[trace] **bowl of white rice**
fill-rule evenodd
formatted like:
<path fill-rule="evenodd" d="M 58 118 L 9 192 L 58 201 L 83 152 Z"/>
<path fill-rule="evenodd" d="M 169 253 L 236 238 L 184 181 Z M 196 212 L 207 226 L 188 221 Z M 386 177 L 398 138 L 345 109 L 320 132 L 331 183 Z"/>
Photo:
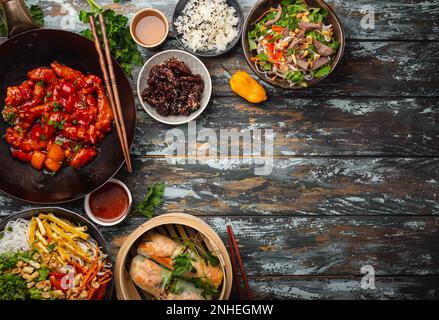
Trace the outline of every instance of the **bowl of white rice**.
<path fill-rule="evenodd" d="M 173 16 L 173 29 L 175 37 L 181 46 L 187 51 L 195 55 L 203 57 L 215 57 L 227 53 L 236 45 L 240 38 L 244 21 L 243 12 L 237 1 L 233 0 L 180 0 L 176 5 Z"/>

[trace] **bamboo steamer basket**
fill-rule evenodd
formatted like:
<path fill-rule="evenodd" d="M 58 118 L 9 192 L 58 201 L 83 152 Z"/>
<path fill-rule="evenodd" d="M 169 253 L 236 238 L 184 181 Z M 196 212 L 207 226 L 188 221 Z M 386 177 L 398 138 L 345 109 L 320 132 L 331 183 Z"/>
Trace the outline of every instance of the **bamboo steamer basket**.
<path fill-rule="evenodd" d="M 120 300 L 137 300 L 150 299 L 149 295 L 136 286 L 131 280 L 129 274 L 129 267 L 132 259 L 137 253 L 137 247 L 146 233 L 153 230 L 174 239 L 176 238 L 186 240 L 195 238 L 199 239 L 199 243 L 218 257 L 224 275 L 223 282 L 220 288 L 220 295 L 218 300 L 226 300 L 229 298 L 232 286 L 232 268 L 230 258 L 227 250 L 224 244 L 216 232 L 205 222 L 199 218 L 188 214 L 178 213 L 169 213 L 153 218 L 139 227 L 129 235 L 122 245 L 117 256 L 114 271 L 114 277 L 116 288 L 117 298 Z"/>

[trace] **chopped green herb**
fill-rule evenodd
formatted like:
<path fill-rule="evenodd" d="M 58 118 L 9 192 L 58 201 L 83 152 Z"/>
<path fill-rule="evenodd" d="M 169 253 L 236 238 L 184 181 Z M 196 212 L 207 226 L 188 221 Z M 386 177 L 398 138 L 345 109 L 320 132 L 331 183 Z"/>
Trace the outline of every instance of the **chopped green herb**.
<path fill-rule="evenodd" d="M 60 140 L 56 140 L 55 143 L 61 146 L 65 145 L 64 144 L 64 142 Z"/>
<path fill-rule="evenodd" d="M 206 251 L 204 255 L 204 261 L 214 267 L 215 267 L 219 266 L 220 262 L 219 258 L 212 253 L 213 252 L 207 251 Z"/>
<path fill-rule="evenodd" d="M 10 126 L 14 126 L 16 121 L 17 117 L 16 113 L 12 111 L 8 112 L 8 106 L 5 106 L 4 110 L 2 114 L 3 114 L 3 118 L 5 122 L 7 122 Z"/>
<path fill-rule="evenodd" d="M 39 274 L 39 277 L 36 279 L 39 281 L 43 281 L 47 279 L 49 274 L 49 270 L 47 267 L 43 267 L 38 270 Z M 49 252 L 52 252 L 56 247 L 56 243 L 51 243 L 53 244 L 49 244 L 47 248 L 48 248 Z M 54 245 L 54 247 L 51 246 Z"/>
<path fill-rule="evenodd" d="M 256 57 L 257 59 L 258 57 L 260 61 L 266 62 L 270 59 L 269 58 L 266 54 L 262 53 L 258 54 Z"/>
<path fill-rule="evenodd" d="M 55 122 L 53 126 L 54 126 L 54 128 L 59 130 L 63 130 L 64 128 L 65 121 L 63 120 L 59 122 Z"/>
<path fill-rule="evenodd" d="M 42 141 L 46 141 L 47 139 L 45 135 L 43 134 L 40 135 L 40 140 Z"/>
<path fill-rule="evenodd" d="M 185 252 L 187 253 L 182 253 L 177 256 L 174 260 L 174 268 L 173 275 L 179 277 L 177 276 L 182 276 L 187 273 L 190 272 L 196 272 L 196 269 L 193 267 L 192 262 L 193 260 L 190 254 L 190 252 Z"/>
<path fill-rule="evenodd" d="M 58 245 L 54 242 L 53 242 L 47 246 L 48 251 L 51 252 L 55 250 L 57 246 Z"/>
<path fill-rule="evenodd" d="M 148 186 L 148 190 L 142 202 L 137 205 L 132 213 L 139 213 L 144 215 L 145 217 L 150 218 L 153 216 L 155 207 L 160 206 L 163 202 L 162 198 L 164 194 L 165 184 L 163 183 L 157 183 L 152 186 Z"/>
<path fill-rule="evenodd" d="M 207 296 L 211 296 L 214 298 L 218 298 L 220 294 L 219 290 L 215 288 L 211 281 L 208 278 L 204 277 L 192 277 L 190 281 L 194 284 L 196 288 L 202 289 L 202 296 L 205 298 L 209 297 Z"/>
<path fill-rule="evenodd" d="M 41 7 L 37 5 L 31 5 L 29 9 L 31 15 L 36 24 L 41 27 L 42 26 L 44 25 L 44 13 Z"/>

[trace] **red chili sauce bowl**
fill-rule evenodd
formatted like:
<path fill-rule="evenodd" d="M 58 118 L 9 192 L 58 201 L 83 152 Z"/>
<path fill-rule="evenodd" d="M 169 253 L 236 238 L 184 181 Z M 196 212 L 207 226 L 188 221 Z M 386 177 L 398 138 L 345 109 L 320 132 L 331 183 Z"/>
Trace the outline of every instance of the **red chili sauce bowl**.
<path fill-rule="evenodd" d="M 104 226 L 113 226 L 122 222 L 131 210 L 132 202 L 132 197 L 130 191 L 124 183 L 115 179 L 110 179 L 106 184 L 99 189 L 89 194 L 85 198 L 84 203 L 85 211 L 90 219 L 97 224 Z"/>

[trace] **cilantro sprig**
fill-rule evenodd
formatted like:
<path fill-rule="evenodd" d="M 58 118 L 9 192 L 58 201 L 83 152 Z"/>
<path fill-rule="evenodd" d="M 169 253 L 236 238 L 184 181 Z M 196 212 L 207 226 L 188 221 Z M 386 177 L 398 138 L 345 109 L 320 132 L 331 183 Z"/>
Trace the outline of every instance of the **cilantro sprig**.
<path fill-rule="evenodd" d="M 196 272 L 196 270 L 193 266 L 192 263 L 194 260 L 191 256 L 189 252 L 185 252 L 187 253 L 182 253 L 177 256 L 174 260 L 174 268 L 173 275 L 178 277 L 183 275 L 188 272 Z"/>
<path fill-rule="evenodd" d="M 195 261 L 194 255 L 196 255 L 204 260 L 206 264 L 209 264 L 214 267 L 218 266 L 220 262 L 217 256 L 210 252 L 206 251 L 201 255 L 196 248 L 196 245 L 192 243 L 185 243 L 184 246 L 185 247 L 184 252 L 175 257 L 174 261 L 172 277 L 184 279 L 194 284 L 196 288 L 201 289 L 201 294 L 205 299 L 209 296 L 216 298 L 218 298 L 220 294 L 219 290 L 215 287 L 211 281 L 204 273 L 198 277 L 188 277 L 188 273 L 197 273 L 196 269 L 193 265 L 193 261 Z M 171 291 L 175 289 L 171 287 Z"/>
<path fill-rule="evenodd" d="M 142 214 L 148 218 L 152 218 L 155 208 L 163 203 L 162 196 L 163 198 L 165 188 L 165 184 L 160 182 L 148 187 L 148 190 L 142 202 L 135 207 L 133 211 L 134 214 Z"/>

